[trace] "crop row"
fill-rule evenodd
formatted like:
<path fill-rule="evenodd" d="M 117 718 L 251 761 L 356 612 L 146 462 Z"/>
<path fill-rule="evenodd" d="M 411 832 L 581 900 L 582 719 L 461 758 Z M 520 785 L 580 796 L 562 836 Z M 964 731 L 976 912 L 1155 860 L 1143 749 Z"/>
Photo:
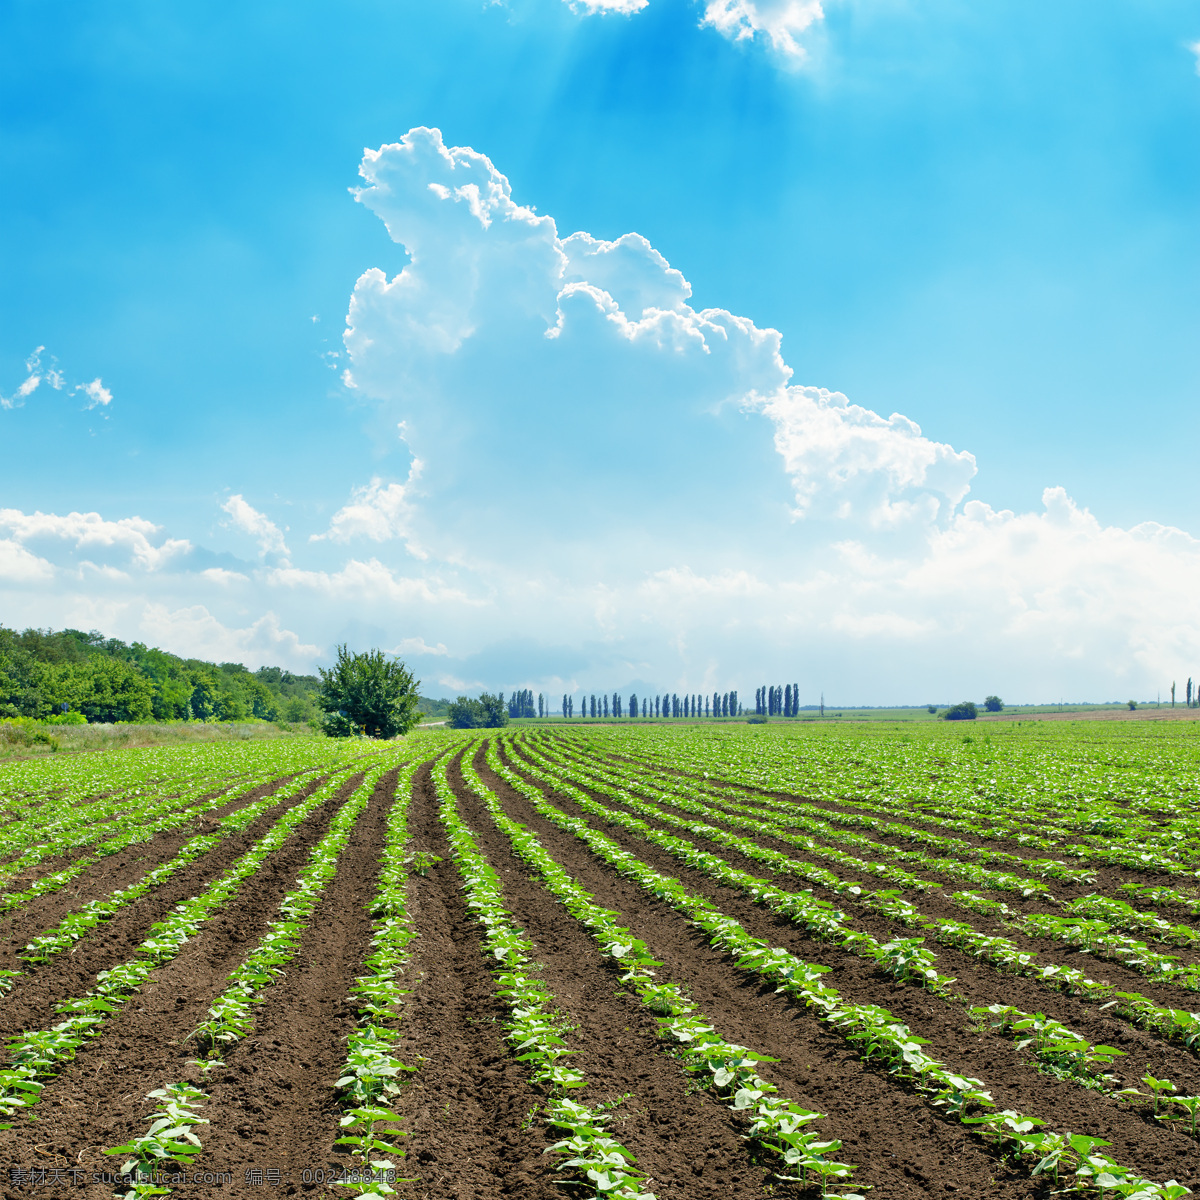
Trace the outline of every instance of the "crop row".
<path fill-rule="evenodd" d="M 968 924 L 945 918 L 930 919 L 891 890 L 875 891 L 856 883 L 823 879 L 819 869 L 708 824 L 687 821 L 623 792 L 613 793 L 610 787 L 606 793 L 634 811 L 684 828 L 771 866 L 774 870 L 794 874 L 876 911 L 996 968 L 1026 977 L 1052 990 L 1064 991 L 1093 1001 L 1111 1001 L 1117 1013 L 1133 1023 L 1194 1048 L 1200 1048 L 1200 1013 L 1160 1005 L 1137 992 L 1118 990 L 1094 980 L 1079 968 L 1056 964 L 1039 964 L 1037 952 L 1023 949 L 1004 936 L 984 934 Z M 578 803 L 606 819 L 618 821 L 677 855 L 696 855 L 695 863 L 704 862 L 704 852 L 601 805 L 576 790 L 571 794 Z M 832 919 L 806 904 L 799 911 L 808 912 L 814 934 Z M 900 938 L 893 953 L 905 959 L 922 955 Z M 955 893 L 956 899 L 971 893 Z"/>
<path fill-rule="evenodd" d="M 880 1058 L 894 1075 L 905 1079 L 932 1104 L 1011 1153 L 1037 1159 L 1035 1170 L 1072 1170 L 1077 1186 L 1098 1186 L 1137 1200 L 1180 1197 L 1188 1191 L 1173 1180 L 1158 1185 L 1119 1166 L 1103 1153 L 1103 1140 L 1075 1134 L 1037 1131 L 1046 1123 L 1035 1117 L 1010 1111 L 997 1112 L 984 1082 L 952 1073 L 921 1050 L 922 1041 L 882 1006 L 845 1004 L 836 990 L 819 980 L 827 968 L 804 962 L 783 949 L 751 937 L 738 923 L 701 897 L 688 893 L 679 881 L 659 874 L 579 818 L 571 818 L 549 803 L 544 794 L 495 758 L 493 768 L 527 799 L 543 817 L 581 839 L 599 857 L 659 899 L 687 915 L 707 935 L 711 944 L 733 955 L 739 967 L 757 973 L 781 991 L 804 1003 L 855 1047 L 864 1059 Z M 578 802 L 583 794 L 560 776 L 551 783 Z"/>
<path fill-rule="evenodd" d="M 55 1076 L 83 1042 L 98 1035 L 108 1015 L 117 1010 L 156 968 L 173 959 L 201 926 L 236 895 L 244 881 L 259 871 L 265 860 L 286 842 L 296 828 L 342 786 L 344 775 L 337 775 L 279 817 L 265 836 L 235 862 L 229 870 L 197 896 L 179 903 L 163 921 L 154 923 L 131 959 L 98 975 L 95 987 L 83 995 L 60 1002 L 55 1009 L 65 1019 L 48 1030 L 25 1032 L 6 1043 L 11 1066 L 0 1071 L 0 1114 L 10 1117 L 36 1102 L 46 1080 Z"/>
<path fill-rule="evenodd" d="M 192 1035 L 204 1056 L 202 1070 L 224 1065 L 219 1054 L 246 1036 L 254 1026 L 254 1007 L 261 992 L 279 978 L 286 963 L 296 954 L 309 920 L 323 894 L 327 883 L 337 873 L 338 860 L 358 820 L 371 799 L 379 778 L 393 766 L 386 760 L 369 768 L 358 785 L 333 816 L 328 831 L 310 852 L 308 861 L 299 873 L 295 886 L 286 893 L 278 905 L 279 916 L 270 922 L 258 944 L 229 977 L 230 985 L 211 1004 L 208 1015 Z"/>
<path fill-rule="evenodd" d="M 680 784 L 677 780 L 657 778 L 651 783 L 611 769 L 598 770 L 589 762 L 590 773 L 694 813 L 712 816 L 714 805 L 726 820 L 765 833 L 811 853 L 907 887 L 932 886 L 900 868 L 859 859 L 823 845 L 810 836 L 798 836 L 790 831 L 798 828 L 823 839 L 849 845 L 867 853 L 880 855 L 938 874 L 992 889 L 1016 892 L 1024 896 L 1049 895 L 1049 887 L 1044 882 L 967 863 L 952 861 L 929 851 L 906 851 L 839 828 L 836 814 L 829 820 L 803 816 L 788 805 L 779 804 L 784 811 L 777 815 L 758 806 L 742 804 L 728 798 L 723 789 Z M 698 794 L 706 796 L 707 803 L 690 798 Z M 824 818 L 831 815 L 818 809 Z"/>
<path fill-rule="evenodd" d="M 400 1091 L 403 1075 L 415 1069 L 395 1056 L 406 989 L 400 983 L 411 956 L 411 945 L 418 935 L 409 914 L 408 881 L 410 869 L 423 875 L 429 864 L 423 859 L 416 861 L 408 851 L 408 806 L 419 757 L 400 767 L 392 805 L 389 809 L 377 888 L 370 905 L 372 920 L 371 948 L 364 964 L 367 973 L 356 979 L 351 997 L 360 1018 L 349 1036 L 347 1058 L 335 1086 L 341 1107 L 341 1143 L 353 1147 L 355 1185 L 358 1195 L 385 1196 L 395 1192 L 382 1173 L 396 1166 L 389 1158 L 377 1158 L 379 1154 L 403 1157 L 405 1152 L 393 1140 L 403 1132 L 395 1128 L 401 1117 L 388 1107 Z"/>
<path fill-rule="evenodd" d="M 191 838 L 172 859 L 153 868 L 138 880 L 103 899 L 90 901 L 79 909 L 69 912 L 57 925 L 32 938 L 19 957 L 30 963 L 44 963 L 73 945 L 97 926 L 154 890 L 187 865 L 198 860 L 229 837 L 244 831 L 266 811 L 292 797 L 311 781 L 300 780 L 254 804 L 248 805 L 221 819 L 215 833 Z M 13 971 L 6 986 L 11 986 Z"/>
<path fill-rule="evenodd" d="M 639 1187 L 646 1176 L 636 1168 L 633 1154 L 606 1131 L 607 1115 L 562 1095 L 564 1091 L 585 1088 L 588 1079 L 565 1061 L 574 1052 L 567 1048 L 568 1018 L 559 1011 L 553 993 L 535 977 L 534 947 L 516 925 L 507 908 L 499 878 L 459 814 L 455 796 L 447 778 L 444 758 L 435 763 L 433 774 L 440 814 L 455 865 L 462 879 L 471 916 L 483 926 L 485 950 L 493 960 L 498 992 L 510 1011 L 505 1033 L 519 1060 L 528 1064 L 532 1081 L 548 1091 L 546 1111 L 549 1122 L 570 1134 L 552 1149 L 571 1154 L 561 1168 L 574 1170 L 593 1185 L 596 1194 L 620 1200 L 654 1200 Z"/>
<path fill-rule="evenodd" d="M 602 954 L 622 969 L 621 982 L 659 1017 L 660 1031 L 680 1048 L 681 1061 L 734 1110 L 750 1119 L 748 1137 L 780 1160 L 785 1171 L 776 1178 L 806 1185 L 810 1176 L 821 1182 L 822 1195 L 828 1195 L 828 1181 L 848 1178 L 854 1168 L 829 1157 L 842 1147 L 840 1141 L 820 1142 L 808 1126 L 824 1117 L 779 1094 L 776 1087 L 758 1074 L 757 1064 L 776 1060 L 720 1038 L 710 1021 L 677 985 L 657 982 L 653 968 L 661 965 L 627 927 L 617 924 L 618 914 L 603 908 L 548 853 L 529 831 L 506 815 L 496 795 L 486 787 L 465 755 L 460 763 L 466 786 L 482 803 L 499 829 L 508 837 L 518 855 L 542 877 L 548 889 L 597 941 Z M 847 1193 L 841 1200 L 862 1200 L 856 1193 Z"/>
<path fill-rule="evenodd" d="M 674 738 L 668 749 L 663 739 L 643 738 L 641 747 L 620 746 L 622 756 L 653 764 L 656 771 L 678 772 L 681 768 L 700 778 L 710 776 L 761 789 L 817 798 L 892 813 L 912 814 L 928 808 L 928 819 L 939 826 L 994 839 L 998 835 L 1064 855 L 1136 869 L 1192 874 L 1200 860 L 1200 821 L 1191 805 L 1170 800 L 1179 793 L 1179 773 L 1161 782 L 1164 795 L 1148 800 L 1148 815 L 1139 818 L 1136 805 L 1118 805 L 1110 798 L 1087 800 L 1072 789 L 1059 809 L 1046 807 L 1044 781 L 975 778 L 973 791 L 966 793 L 949 788 L 946 772 L 957 766 L 946 746 L 935 746 L 936 757 L 921 780 L 906 772 L 889 773 L 897 749 L 907 750 L 909 745 L 863 740 L 856 745 L 867 761 L 857 765 L 873 768 L 869 787 L 831 748 L 806 743 L 803 758 L 791 753 L 790 739 L 755 740 L 753 758 L 748 757 L 745 738 Z M 614 744 L 602 736 L 591 738 L 592 747 L 607 757 Z M 996 769 L 999 740 L 988 747 L 986 765 Z M 980 756 L 969 752 L 958 757 L 977 772 Z M 1103 790 L 1111 795 L 1113 774 L 1105 777 Z M 1028 748 L 1002 743 L 1014 755 Z M 978 813 L 980 821 L 964 820 L 962 813 Z M 1081 832 L 1084 842 L 1065 841 Z M 927 797 L 931 779 L 937 788 Z M 1056 828 L 1051 813 L 1061 820 Z"/>
<path fill-rule="evenodd" d="M 1114 960 L 1157 981 L 1169 982 L 1190 990 L 1200 990 L 1200 967 L 1179 964 L 1177 956 L 1155 951 L 1142 941 L 1113 931 L 1112 922 L 1078 917 L 1065 917 L 1048 913 L 1028 913 L 1008 923 L 1029 935 L 1081 946 L 1090 952 Z M 1066 907 L 1072 912 L 1098 911 L 1139 928 L 1193 941 L 1199 936 L 1187 926 L 1173 926 L 1151 914 L 1141 914 L 1123 902 L 1090 895 Z M 605 780 L 615 778 L 625 785 L 619 796 L 626 804 L 638 804 L 629 791 L 653 795 L 678 809 L 714 816 L 711 808 L 671 791 L 660 792 L 608 771 L 602 779 L 599 774 L 584 776 L 594 785 L 612 787 Z M 817 848 L 806 839 L 791 837 L 770 822 L 760 822 L 751 817 L 740 817 L 722 810 L 719 814 L 724 821 L 781 839 L 809 851 Z M 999 917 L 1011 916 L 1005 905 L 966 893 L 956 893 L 955 901 L 975 910 Z M 770 860 L 769 853 L 742 839 L 730 843 L 728 835 L 707 825 L 702 833 L 735 846 L 743 853 Z M 811 865 L 780 858 L 788 870 L 827 887 L 831 882 L 813 873 Z M 889 908 L 909 925 L 924 919 L 889 901 Z M 658 819 L 672 820 L 671 815 L 660 809 L 645 810 Z M 534 754 L 540 761 L 553 764 L 552 760 Z M 740 813 L 744 806 L 728 805 Z"/>

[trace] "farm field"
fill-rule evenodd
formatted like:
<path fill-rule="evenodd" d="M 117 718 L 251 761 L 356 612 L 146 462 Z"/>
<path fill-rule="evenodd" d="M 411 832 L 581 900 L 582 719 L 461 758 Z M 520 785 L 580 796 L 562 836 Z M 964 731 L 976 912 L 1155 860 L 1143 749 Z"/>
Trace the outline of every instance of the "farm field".
<path fill-rule="evenodd" d="M 387 744 L 307 738 L 134 749 L 6 763 L 0 770 L 0 1185 L 4 1197 L 396 1195 L 404 1197 L 1043 1197 L 1062 1192 L 1143 1200 L 1181 1196 L 1200 1179 L 1200 737 L 1193 722 L 926 726 L 623 726 L 420 732 Z"/>

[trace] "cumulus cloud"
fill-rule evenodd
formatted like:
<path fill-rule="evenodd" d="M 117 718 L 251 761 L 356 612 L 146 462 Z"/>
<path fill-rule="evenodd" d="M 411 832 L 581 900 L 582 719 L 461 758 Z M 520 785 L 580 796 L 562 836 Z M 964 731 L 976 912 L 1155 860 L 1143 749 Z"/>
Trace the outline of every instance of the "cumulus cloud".
<path fill-rule="evenodd" d="M 597 494 L 686 493 L 701 480 L 721 477 L 728 492 L 762 492 L 762 456 L 744 418 L 769 421 L 794 494 L 793 513 L 870 520 L 881 527 L 950 512 L 962 499 L 975 466 L 971 456 L 923 437 L 917 425 L 897 413 L 885 419 L 833 393 L 793 385 L 779 332 L 717 307 L 693 307 L 691 284 L 643 237 L 632 232 L 609 242 L 581 232 L 561 238 L 553 219 L 514 199 L 510 182 L 485 156 L 470 148 L 446 146 L 438 130 L 416 127 L 395 143 L 365 154 L 357 199 L 377 214 L 411 259 L 396 277 L 371 269 L 356 282 L 347 317 L 348 378 L 360 396 L 404 417 L 406 437 L 425 470 L 422 485 L 460 557 L 484 554 L 497 543 L 501 496 L 509 497 L 514 481 L 530 481 L 558 512 L 561 538 L 571 540 L 595 512 Z M 388 491 L 373 484 L 338 514 L 325 538 L 381 537 L 403 524 L 403 536 L 428 544 L 409 505 L 411 482 Z M 642 524 L 637 509 L 605 505 L 604 524 L 615 540 L 623 526 Z M 539 522 L 540 535 L 551 535 L 552 514 Z M 584 477 L 592 481 L 587 494 L 574 491 Z"/>
<path fill-rule="evenodd" d="M 896 412 L 886 419 L 872 411 L 850 403 L 843 394 L 813 387 L 789 387 L 757 402 L 775 426 L 774 442 L 795 488 L 796 516 L 805 516 L 822 503 L 831 514 L 844 518 L 857 513 L 874 525 L 891 526 L 919 514 L 931 520 L 946 506 L 952 509 L 966 496 L 977 466 L 973 455 L 925 438 L 916 423 Z"/>
<path fill-rule="evenodd" d="M 0 582 L 15 584 L 48 584 L 54 579 L 55 570 L 51 563 L 27 550 L 16 538 L 0 538 Z"/>
<path fill-rule="evenodd" d="M 706 0 L 700 24 L 714 29 L 731 41 L 764 40 L 787 61 L 800 62 L 808 55 L 800 40 L 802 35 L 825 16 L 820 0 Z M 573 10 L 585 15 L 606 14 L 612 13 L 630 15 L 639 12 L 647 6 L 649 0 L 565 0 Z"/>
<path fill-rule="evenodd" d="M 63 546 L 86 551 L 93 560 L 98 552 L 109 552 L 143 570 L 153 571 L 161 569 L 171 561 L 187 554 L 192 548 L 188 539 L 160 538 L 161 527 L 141 517 L 133 517 L 109 520 L 96 513 L 49 514 L 38 511 L 28 514 L 16 509 L 0 509 L 0 529 L 8 530 L 13 541 L 23 546 L 33 544 L 43 548 L 44 553 L 54 546 Z"/>
<path fill-rule="evenodd" d="M 401 656 L 446 656 L 449 652 L 442 642 L 430 647 L 422 637 L 409 637 L 401 640 L 391 651 L 392 655 Z"/>
<path fill-rule="evenodd" d="M 112 392 L 103 386 L 101 379 L 98 377 L 88 383 L 78 385 L 76 390 L 82 391 L 88 399 L 85 408 L 92 409 L 99 407 L 107 407 L 112 401 Z"/>
<path fill-rule="evenodd" d="M 11 397 L 0 392 L 0 408 L 9 410 L 24 406 L 26 399 L 35 393 L 42 384 L 61 392 L 69 386 L 55 358 L 51 357 L 47 366 L 41 361 L 46 346 L 38 346 L 25 361 L 26 377 Z M 70 387 L 70 395 L 82 393 L 85 398 L 84 410 L 107 407 L 112 401 L 112 392 L 103 386 L 102 379 L 98 377 L 90 382 L 76 384 Z"/>
<path fill-rule="evenodd" d="M 404 539 L 411 554 L 419 558 L 427 557 L 425 551 L 408 539 L 414 510 L 412 498 L 414 488 L 423 468 L 423 462 L 414 457 L 405 483 L 384 483 L 380 477 L 373 477 L 367 486 L 355 490 L 350 502 L 333 515 L 328 532 L 311 535 L 311 542 L 326 540 L 344 543 L 359 538 L 380 542 L 396 539 Z"/>
<path fill-rule="evenodd" d="M 346 603 L 359 602 L 363 604 L 404 605 L 420 602 L 433 603 L 451 602 L 480 604 L 479 600 L 472 600 L 459 588 L 445 584 L 434 577 L 400 575 L 377 559 L 373 558 L 366 561 L 351 559 L 339 570 L 331 572 L 282 566 L 268 572 L 265 579 L 270 585 L 299 591 Z"/>
<path fill-rule="evenodd" d="M 258 541 L 260 556 L 275 555 L 286 561 L 290 553 L 284 539 L 283 531 L 268 517 L 249 504 L 241 494 L 234 494 L 220 507 L 230 517 L 230 525 Z"/>
<path fill-rule="evenodd" d="M 277 583 L 332 595 L 351 589 L 398 604 L 428 603 L 445 587 L 505 623 L 578 645 L 592 638 L 597 659 L 645 664 L 667 656 L 709 677 L 723 655 L 763 657 L 763 647 L 817 664 L 842 654 L 842 672 L 869 679 L 885 651 L 910 681 L 955 673 L 948 660 L 1048 679 L 1065 664 L 1105 695 L 1108 681 L 1148 677 L 1178 655 L 1197 653 L 1181 599 L 1197 586 L 1195 543 L 1177 529 L 1107 529 L 1059 490 L 1047 490 L 1043 512 L 1015 515 L 969 500 L 976 457 L 932 437 L 902 413 L 875 413 L 835 391 L 795 382 L 779 333 L 726 310 L 697 305 L 687 278 L 639 234 L 604 241 L 584 232 L 561 236 L 553 219 L 518 199 L 510 182 L 484 154 L 445 144 L 438 130 L 420 128 L 364 157 L 358 200 L 377 214 L 410 257 L 398 276 L 370 270 L 358 280 L 349 308 L 345 345 L 356 394 L 397 419 L 422 466 L 420 511 L 410 505 L 409 486 L 372 481 L 337 515 L 323 539 L 417 537 L 462 569 L 451 584 L 429 572 L 401 577 L 376 559 L 331 572 L 276 572 Z M 796 34 L 821 15 L 815 6 L 729 4 L 706 9 L 730 36 Z M 1170 604 L 1138 607 L 1147 577 L 1165 580 Z M 464 645 L 461 628 L 439 644 Z"/>
<path fill-rule="evenodd" d="M 778 52 L 794 60 L 803 59 L 807 53 L 798 38 L 815 23 L 823 20 L 824 13 L 819 0 L 707 0 L 702 25 L 711 26 L 727 38 L 736 41 L 751 40 L 761 36 Z"/>
<path fill-rule="evenodd" d="M 182 656 L 219 662 L 224 661 L 242 662 L 253 669 L 263 665 L 282 665 L 309 671 L 322 656 L 320 646 L 305 643 L 292 631 L 282 628 L 276 615 L 269 611 L 245 628 L 230 628 L 221 622 L 202 604 L 172 610 L 160 602 L 146 605 L 140 619 L 139 628 L 147 640 Z"/>

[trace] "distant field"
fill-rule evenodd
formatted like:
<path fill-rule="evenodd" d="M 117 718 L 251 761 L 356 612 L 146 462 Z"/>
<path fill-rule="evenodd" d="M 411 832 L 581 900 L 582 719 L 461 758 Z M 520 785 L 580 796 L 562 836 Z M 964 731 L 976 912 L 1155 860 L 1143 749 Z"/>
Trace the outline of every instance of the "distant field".
<path fill-rule="evenodd" d="M 1200 719 L 1200 709 L 1189 709 L 1181 703 L 1175 708 L 1150 702 L 1130 711 L 1126 704 L 1006 705 L 1002 713 L 986 713 L 979 703 L 979 720 L 1045 717 L 1060 719 Z M 911 722 L 939 722 L 948 705 L 939 705 L 936 714 L 930 714 L 927 706 L 862 708 L 826 706 L 824 716 L 816 709 L 803 708 L 793 719 L 775 716 L 768 719 L 773 726 L 836 721 Z M 514 726 L 539 725 L 630 725 L 649 724 L 675 726 L 683 724 L 720 725 L 744 724 L 749 718 L 748 714 L 737 718 L 602 718 L 571 717 L 565 720 L 560 716 L 513 720 Z"/>

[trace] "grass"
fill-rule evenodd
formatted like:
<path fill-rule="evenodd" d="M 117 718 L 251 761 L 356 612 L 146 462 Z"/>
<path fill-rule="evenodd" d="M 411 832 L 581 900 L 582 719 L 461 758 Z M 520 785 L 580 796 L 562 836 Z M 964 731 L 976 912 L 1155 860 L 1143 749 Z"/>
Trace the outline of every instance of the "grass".
<path fill-rule="evenodd" d="M 137 724 L 132 723 L 75 725 L 52 725 L 35 722 L 0 721 L 0 761 L 34 757 L 60 752 L 74 753 L 169 744 L 189 744 L 252 740 L 300 735 L 309 736 L 312 732 L 308 725 L 249 720 L 242 722 L 172 722 Z"/>

